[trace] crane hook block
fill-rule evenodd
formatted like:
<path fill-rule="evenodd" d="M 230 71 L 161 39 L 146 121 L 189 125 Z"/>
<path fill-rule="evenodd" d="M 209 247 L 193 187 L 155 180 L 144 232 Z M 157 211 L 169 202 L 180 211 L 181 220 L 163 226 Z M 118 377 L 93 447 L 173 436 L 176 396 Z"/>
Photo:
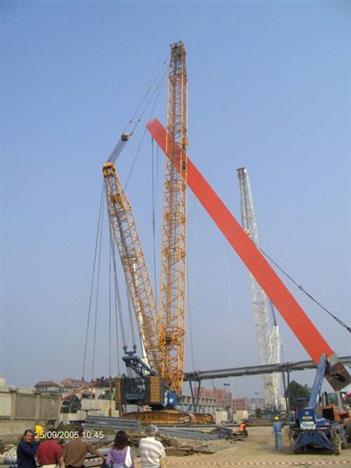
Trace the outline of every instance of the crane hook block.
<path fill-rule="evenodd" d="M 127 142 L 130 138 L 132 135 L 132 133 L 122 133 L 121 138 L 121 139 L 123 142 Z"/>

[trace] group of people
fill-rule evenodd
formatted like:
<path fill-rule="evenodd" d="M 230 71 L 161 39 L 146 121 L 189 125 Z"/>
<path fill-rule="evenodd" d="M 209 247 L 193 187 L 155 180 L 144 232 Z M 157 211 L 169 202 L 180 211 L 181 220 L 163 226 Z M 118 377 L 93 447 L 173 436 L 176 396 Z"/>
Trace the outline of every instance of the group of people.
<path fill-rule="evenodd" d="M 38 464 L 45 468 L 83 468 L 85 459 L 88 453 L 103 458 L 103 455 L 87 441 L 83 439 L 84 429 L 80 427 L 77 431 L 78 437 L 68 442 L 62 446 L 55 436 L 55 430 L 49 430 L 47 438 L 40 442 L 36 441 L 34 431 L 30 430 L 26 430 L 17 448 L 17 464 L 18 468 L 35 468 Z M 146 428 L 146 437 L 142 438 L 139 443 L 139 447 L 141 463 L 141 468 L 157 468 L 164 467 L 165 450 L 161 442 L 156 439 L 158 429 L 156 425 L 151 425 Z M 109 450 L 105 462 L 106 468 L 135 468 L 134 464 L 135 456 L 130 446 L 127 433 L 123 431 L 118 431 L 115 437 L 113 445 Z"/>
<path fill-rule="evenodd" d="M 100 453 L 90 444 L 82 438 L 84 430 L 81 426 L 77 430 L 77 438 L 70 441 L 63 446 L 57 438 L 55 429 L 49 429 L 45 438 L 39 441 L 35 440 L 35 436 L 34 431 L 27 429 L 17 447 L 17 464 L 18 468 L 35 468 L 37 464 L 47 468 L 63 467 L 70 468 L 82 468 L 84 465 L 84 460 L 88 452 L 100 457 Z"/>

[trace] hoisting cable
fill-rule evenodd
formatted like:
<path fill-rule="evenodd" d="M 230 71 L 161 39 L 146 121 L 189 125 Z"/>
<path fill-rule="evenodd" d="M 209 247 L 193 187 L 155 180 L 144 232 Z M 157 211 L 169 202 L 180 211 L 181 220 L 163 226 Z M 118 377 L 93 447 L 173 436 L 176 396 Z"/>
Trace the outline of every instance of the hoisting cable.
<path fill-rule="evenodd" d="M 155 89 L 154 92 L 150 98 L 148 104 L 143 112 L 143 115 L 149 105 L 152 104 L 148 117 L 148 121 L 153 114 L 160 95 L 162 89 L 162 85 L 166 76 L 167 69 L 166 69 L 160 80 L 158 85 Z M 147 131 L 146 127 L 145 127 L 135 154 L 131 167 L 129 171 L 125 185 L 125 188 L 127 188 L 129 182 L 141 149 Z M 153 103 L 152 101 L 153 98 Z"/>
<path fill-rule="evenodd" d="M 90 288 L 89 300 L 87 320 L 86 329 L 84 350 L 83 354 L 82 373 L 82 381 L 84 381 L 86 366 L 88 343 L 88 341 L 90 324 L 92 307 L 93 295 L 95 275 L 97 255 L 98 247 L 98 243 L 100 235 L 101 223 L 102 219 L 103 201 L 103 185 L 102 185 L 98 215 L 98 219 L 96 235 L 93 262 L 92 274 Z"/>
<path fill-rule="evenodd" d="M 233 288 L 231 287 L 232 283 L 231 279 L 231 266 L 229 254 L 229 249 L 230 247 L 228 243 L 226 246 L 227 269 L 227 286 L 228 304 L 230 313 L 233 318 L 234 314 L 233 297 L 232 292 Z M 229 360 L 231 364 L 234 360 L 235 352 L 235 344 L 236 340 L 234 339 L 235 335 L 235 330 L 234 321 L 230 319 L 230 334 L 233 340 L 230 340 L 229 355 Z"/>
<path fill-rule="evenodd" d="M 122 345 L 125 346 L 127 345 L 127 341 L 122 313 L 121 297 L 120 292 L 118 276 L 117 272 L 116 255 L 114 239 L 113 235 L 111 231 L 111 222 L 110 225 L 110 253 L 112 260 L 113 269 L 114 277 L 115 305 L 116 325 L 118 328 L 118 319 L 119 319 L 122 341 Z M 117 328 L 116 329 L 116 336 L 117 334 Z"/>
<path fill-rule="evenodd" d="M 109 354 L 108 367 L 110 386 L 110 400 L 111 398 L 111 389 L 112 367 L 112 266 L 111 249 L 109 249 L 109 290 L 108 294 L 109 300 L 109 305 L 108 310 L 109 314 L 109 318 L 108 323 L 109 321 L 108 332 L 108 344 Z"/>
<path fill-rule="evenodd" d="M 152 165 L 151 163 L 152 181 L 152 227 L 153 249 L 153 264 L 154 282 L 155 302 L 157 305 L 157 280 L 156 257 L 156 213 L 155 215 L 156 209 L 156 196 L 157 182 L 155 179 L 154 143 L 154 141 L 151 137 L 151 157 Z"/>
<path fill-rule="evenodd" d="M 271 311 L 273 326 L 277 326 L 277 320 L 275 311 L 274 306 L 271 300 L 269 300 Z"/>
<path fill-rule="evenodd" d="M 113 385 L 112 378 L 112 266 L 111 249 L 108 250 L 109 256 L 109 290 L 108 292 L 109 304 L 108 313 L 109 311 L 108 342 L 109 354 L 108 363 L 109 387 L 109 410 L 108 415 L 112 417 L 112 383 Z"/>
<path fill-rule="evenodd" d="M 130 291 L 129 290 L 128 285 L 126 282 L 127 298 L 128 308 L 129 322 L 132 340 L 132 344 L 135 345 L 136 345 L 136 336 L 134 326 L 133 313 L 133 309 L 131 301 Z"/>
<path fill-rule="evenodd" d="M 120 138 L 117 142 L 109 157 L 107 161 L 110 162 L 115 162 L 121 153 L 125 145 L 132 135 L 133 135 L 140 123 L 144 114 L 152 101 L 153 97 L 159 86 L 161 80 L 164 75 L 163 68 L 167 62 L 163 62 L 162 68 L 161 69 L 156 76 L 153 82 L 154 84 L 149 87 L 142 98 L 136 109 L 125 128 Z M 142 109 L 134 125 L 130 131 L 129 130 L 130 125 L 132 124 L 139 112 L 141 107 Z M 142 107 L 144 103 L 146 101 L 145 107 Z M 159 79 L 159 75 L 161 75 L 161 79 Z"/>
<path fill-rule="evenodd" d="M 102 239 L 103 230 L 104 206 L 104 199 L 103 197 L 102 210 L 101 219 L 100 238 L 98 243 L 97 266 L 97 276 L 96 287 L 95 306 L 94 329 L 93 339 L 92 360 L 92 378 L 95 379 L 95 365 L 96 347 L 97 325 L 98 310 L 99 302 L 100 281 L 101 263 Z"/>
<path fill-rule="evenodd" d="M 145 100 L 146 98 L 148 93 L 152 91 L 152 93 L 155 93 L 162 82 L 167 70 L 166 66 L 168 65 L 168 59 L 164 60 L 161 67 L 159 71 L 156 75 L 153 80 L 153 83 L 157 83 L 155 84 L 150 86 L 148 91 L 145 96 Z M 142 119 L 142 118 L 146 111 L 152 100 L 151 96 L 148 102 L 147 100 L 147 103 L 141 112 L 132 129 L 131 133 L 133 134 L 140 123 Z M 139 109 L 141 106 L 140 104 Z"/>
<path fill-rule="evenodd" d="M 190 349 L 191 358 L 192 366 L 192 370 L 195 371 L 196 369 L 196 360 L 194 348 L 193 328 L 192 321 L 192 305 L 191 307 L 192 299 L 192 293 L 190 293 L 191 290 L 189 286 L 189 273 L 186 277 L 187 285 L 187 294 L 188 298 L 187 303 L 188 304 L 187 311 L 189 327 Z M 190 220 L 195 218 L 195 212 L 193 208 L 192 198 L 190 196 L 190 201 L 189 205 L 190 209 L 190 215 L 194 214 L 194 216 L 190 216 Z M 196 222 L 192 222 L 191 225 L 193 233 L 193 237 L 195 240 L 195 245 L 197 245 L 195 231 Z M 193 265 L 197 262 L 191 263 L 188 262 L 188 268 L 189 264 Z"/>
<path fill-rule="evenodd" d="M 192 371 L 195 372 L 196 368 L 195 361 L 196 363 L 194 349 L 193 328 L 192 324 L 191 301 L 190 291 L 189 284 L 189 277 L 187 274 L 187 289 L 188 299 L 187 303 L 188 303 L 187 311 L 189 327 L 190 348 L 191 356 L 192 367 Z"/>
<path fill-rule="evenodd" d="M 289 274 L 267 253 L 260 247 L 260 250 L 276 268 L 288 278 L 296 286 L 308 297 L 323 310 L 338 323 L 350 333 L 351 333 L 351 327 L 349 326 L 339 318 L 336 316 L 324 306 L 314 297 L 300 284 Z"/>
<path fill-rule="evenodd" d="M 118 323 L 120 324 L 120 328 L 123 347 L 127 346 L 127 342 L 124 324 L 122 313 L 121 299 L 117 269 L 116 260 L 114 239 L 111 230 L 111 225 L 110 227 L 110 249 L 112 260 L 113 269 L 114 277 L 114 299 L 115 313 L 116 341 L 117 363 L 117 375 L 120 375 L 119 342 Z"/>

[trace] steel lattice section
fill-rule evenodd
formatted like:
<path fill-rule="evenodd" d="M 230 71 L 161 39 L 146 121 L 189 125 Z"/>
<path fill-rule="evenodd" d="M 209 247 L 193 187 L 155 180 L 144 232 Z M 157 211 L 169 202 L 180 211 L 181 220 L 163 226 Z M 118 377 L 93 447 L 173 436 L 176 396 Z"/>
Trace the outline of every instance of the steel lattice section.
<path fill-rule="evenodd" d="M 160 332 L 161 374 L 166 380 L 170 387 L 180 395 L 182 389 L 184 361 L 184 341 L 186 298 L 186 261 L 187 237 L 186 233 L 187 225 L 187 188 L 186 184 L 170 161 L 166 159 L 165 166 L 163 201 L 163 213 L 160 290 L 159 323 Z M 167 129 L 171 138 L 167 143 L 171 152 L 171 142 L 175 142 L 183 149 L 183 156 L 179 162 L 179 169 L 186 175 L 187 121 L 187 93 L 186 56 L 184 45 L 180 42 L 171 46 L 171 56 L 169 70 L 167 100 Z"/>
<path fill-rule="evenodd" d="M 139 330 L 141 340 L 146 352 L 148 363 L 155 370 L 159 370 L 158 357 L 158 343 L 156 327 L 156 306 L 152 287 L 149 275 L 147 270 L 143 251 L 137 231 L 132 209 L 118 177 L 114 163 L 106 163 L 103 167 L 103 171 L 107 205 L 111 229 L 119 252 L 125 276 L 129 295 L 133 305 Z"/>
<path fill-rule="evenodd" d="M 257 347 L 260 365 L 269 364 L 281 362 L 279 361 L 280 349 L 279 331 L 277 327 L 270 332 L 270 328 L 268 316 L 268 304 L 266 295 L 261 287 L 250 272 L 250 285 L 252 302 L 252 306 L 254 314 Z M 241 207 L 242 225 L 249 236 L 254 243 L 259 247 L 259 242 L 257 226 L 250 181 L 246 168 L 241 168 L 237 170 L 239 181 L 241 197 Z M 275 407 L 279 407 L 280 399 L 279 376 L 271 375 L 263 375 L 264 396 L 267 405 Z"/>

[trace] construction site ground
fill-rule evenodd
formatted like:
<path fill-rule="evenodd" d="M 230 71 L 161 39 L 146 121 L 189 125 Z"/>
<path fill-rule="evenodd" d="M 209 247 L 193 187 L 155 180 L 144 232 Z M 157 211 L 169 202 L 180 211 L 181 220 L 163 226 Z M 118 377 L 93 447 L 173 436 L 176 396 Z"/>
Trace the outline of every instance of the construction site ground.
<path fill-rule="evenodd" d="M 321 451 L 309 451 L 303 454 L 294 454 L 290 446 L 287 429 L 283 438 L 283 452 L 276 452 L 274 448 L 274 439 L 270 426 L 248 427 L 249 436 L 243 439 L 230 440 L 226 439 L 208 440 L 198 440 L 183 438 L 173 438 L 163 436 L 159 437 L 165 445 L 167 454 L 166 461 L 166 468 L 182 466 L 197 467 L 210 467 L 231 466 L 235 467 L 257 466 L 283 467 L 296 466 L 307 468 L 320 467 L 330 468 L 340 466 L 351 466 L 351 444 L 338 455 L 331 454 Z M 145 435 L 143 433 L 127 430 L 130 436 L 130 442 L 134 449 L 137 456 L 134 468 L 141 468 L 140 460 L 138 453 L 139 439 Z M 109 439 L 105 438 L 95 444 L 102 454 L 106 454 L 114 437 L 115 431 L 110 430 L 106 435 Z M 93 457 L 86 460 L 85 467 L 90 468 L 97 468 L 101 466 L 101 459 Z M 8 447 L 15 451 L 19 436 L 8 442 Z M 9 463 L 2 465 L 0 456 L 0 467 L 8 468 Z M 204 432 L 211 432 L 210 428 Z"/>
<path fill-rule="evenodd" d="M 298 455 L 293 453 L 289 445 L 287 434 L 284 434 L 283 443 L 283 453 L 277 453 L 274 448 L 274 440 L 271 427 L 250 427 L 248 437 L 241 441 L 235 441 L 221 440 L 206 442 L 203 441 L 200 445 L 204 447 L 207 446 L 216 453 L 210 455 L 200 454 L 196 454 L 182 457 L 176 456 L 167 456 L 167 468 L 182 466 L 260 466 L 287 466 L 318 467 L 351 466 L 351 446 L 342 451 L 341 455 L 331 455 L 320 451 L 312 453 L 312 452 Z M 140 462 L 138 459 L 136 466 L 140 468 Z M 183 439 L 181 443 L 187 443 Z M 190 442 L 194 445 L 194 440 Z"/>

